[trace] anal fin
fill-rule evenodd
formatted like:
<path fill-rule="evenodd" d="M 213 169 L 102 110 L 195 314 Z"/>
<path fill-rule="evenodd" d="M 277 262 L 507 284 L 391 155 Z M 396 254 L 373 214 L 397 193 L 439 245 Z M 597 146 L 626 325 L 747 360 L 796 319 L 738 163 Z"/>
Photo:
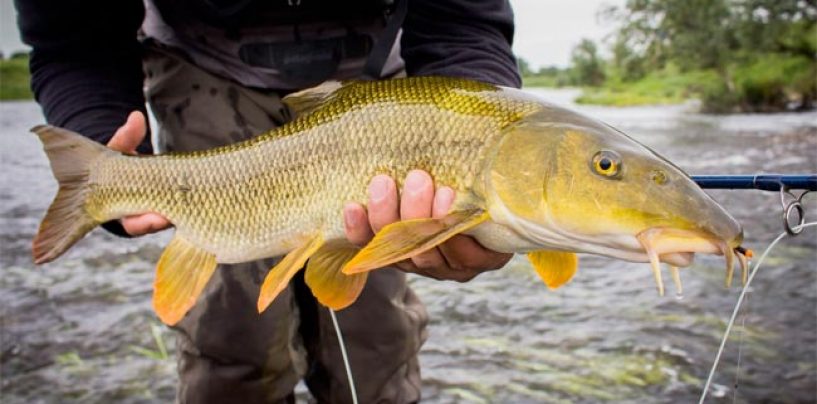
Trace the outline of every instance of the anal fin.
<path fill-rule="evenodd" d="M 527 254 L 528 258 L 540 277 L 549 289 L 555 289 L 566 283 L 575 275 L 578 265 L 578 258 L 575 253 L 549 250 L 541 250 L 531 252 Z"/>
<path fill-rule="evenodd" d="M 156 276 L 154 284 L 153 307 L 159 317 L 165 324 L 173 325 L 180 321 L 194 304 L 212 275 L 217 265 L 215 255 L 203 250 L 189 242 L 177 234 L 166 248 L 158 262 Z"/>
<path fill-rule="evenodd" d="M 463 232 L 489 219 L 488 213 L 481 210 L 454 211 L 443 218 L 406 220 L 390 224 L 381 229 L 370 242 L 343 267 L 343 273 L 349 275 L 368 271 L 386 266 L 424 252 L 444 242 L 455 235 Z"/>
<path fill-rule="evenodd" d="M 358 248 L 348 245 L 324 245 L 308 260 L 305 278 L 306 282 L 319 302 L 324 305 L 334 310 L 340 310 L 347 307 L 356 301 L 366 283 L 368 272 L 350 275 L 342 274 L 342 267 L 358 253 Z"/>
<path fill-rule="evenodd" d="M 304 264 L 324 243 L 322 235 L 318 234 L 310 239 L 299 247 L 291 251 L 275 266 L 271 269 L 265 278 L 261 288 L 257 303 L 257 308 L 259 313 L 263 312 L 272 302 L 282 290 L 286 287 L 293 276 L 302 268 Z"/>

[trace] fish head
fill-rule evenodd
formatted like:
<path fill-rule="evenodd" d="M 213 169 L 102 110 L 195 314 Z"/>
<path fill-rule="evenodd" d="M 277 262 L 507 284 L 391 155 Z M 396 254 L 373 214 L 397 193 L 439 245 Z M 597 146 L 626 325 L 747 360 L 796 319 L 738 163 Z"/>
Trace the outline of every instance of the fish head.
<path fill-rule="evenodd" d="M 611 126 L 559 107 L 544 105 L 542 109 L 507 127 L 491 163 L 487 187 L 490 191 L 489 208 L 492 219 L 510 228 L 525 241 L 520 246 L 524 251 L 539 248 L 591 253 L 638 262 L 651 262 L 655 268 L 661 261 L 677 267 L 690 265 L 694 253 L 726 254 L 729 266 L 735 249 L 739 250 L 743 235 L 741 226 L 728 212 L 708 195 L 684 172 L 666 159 Z"/>

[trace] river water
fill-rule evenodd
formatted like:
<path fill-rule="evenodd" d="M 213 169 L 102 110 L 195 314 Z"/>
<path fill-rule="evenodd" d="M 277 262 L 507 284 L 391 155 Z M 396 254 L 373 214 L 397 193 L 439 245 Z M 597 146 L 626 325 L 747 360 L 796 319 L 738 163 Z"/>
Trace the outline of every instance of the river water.
<path fill-rule="evenodd" d="M 673 298 L 670 284 L 667 297 L 658 298 L 648 265 L 583 255 L 574 281 L 556 291 L 548 291 L 521 256 L 501 271 L 484 274 L 465 285 L 413 277 L 411 283 L 428 307 L 431 319 L 429 338 L 421 353 L 425 402 L 693 402 L 698 398 L 740 288 L 723 288 L 723 258 L 698 257 L 694 266 L 682 271 L 685 298 Z M 39 144 L 27 129 L 42 121 L 38 107 L 32 102 L 0 103 L 0 272 L 0 399 L 4 402 L 168 402 L 174 399 L 176 375 L 172 332 L 160 325 L 149 307 L 154 264 L 171 235 L 162 234 L 126 241 L 97 230 L 56 262 L 37 269 L 31 264 L 29 246 L 40 219 L 57 188 Z M 709 402 L 816 402 L 817 396 L 817 231 L 807 229 L 803 236 L 785 240 L 771 255 L 752 287 L 737 328 L 728 343 Z M 574 106 L 570 101 L 575 91 L 530 90 L 543 98 L 575 108 L 614 125 L 669 158 L 690 173 L 817 172 L 817 113 L 762 115 L 707 116 L 688 112 L 689 106 L 618 108 Z M 759 252 L 782 230 L 778 195 L 756 191 L 719 191 L 710 193 L 744 224 L 747 246 Z M 807 197 L 810 216 L 817 219 L 817 197 Z M 307 392 L 298 386 L 299 400 L 307 400 Z M 163 356 L 161 344 L 170 352 Z"/>

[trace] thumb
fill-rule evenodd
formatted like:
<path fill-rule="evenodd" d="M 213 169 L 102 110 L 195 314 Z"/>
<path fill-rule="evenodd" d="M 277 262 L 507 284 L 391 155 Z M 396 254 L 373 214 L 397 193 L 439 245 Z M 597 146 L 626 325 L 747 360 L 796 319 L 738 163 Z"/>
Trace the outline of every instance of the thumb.
<path fill-rule="evenodd" d="M 146 135 L 146 121 L 144 115 L 139 111 L 132 111 L 129 115 L 126 121 L 115 133 L 107 145 L 111 149 L 125 153 L 132 154 L 136 154 L 136 149 Z"/>

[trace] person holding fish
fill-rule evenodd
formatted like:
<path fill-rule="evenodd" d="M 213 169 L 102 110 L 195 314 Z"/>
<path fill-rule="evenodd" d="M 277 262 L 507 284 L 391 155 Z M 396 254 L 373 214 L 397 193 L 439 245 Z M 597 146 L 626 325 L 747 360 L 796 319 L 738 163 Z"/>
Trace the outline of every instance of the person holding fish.
<path fill-rule="evenodd" d="M 511 47 L 514 17 L 506 0 L 411 0 L 364 0 L 344 2 L 301 0 L 272 1 L 250 0 L 152 0 L 59 2 L 16 0 L 23 40 L 31 46 L 32 87 L 49 123 L 77 132 L 124 154 L 153 154 L 145 112 L 146 99 L 156 117 L 156 145 L 161 153 L 198 151 L 240 142 L 290 122 L 300 112 L 281 102 L 284 96 L 329 80 L 380 79 L 408 76 L 448 76 L 519 88 L 520 81 Z M 163 319 L 178 330 L 179 376 L 178 400 L 182 402 L 293 402 L 293 387 L 301 377 L 319 402 L 346 402 L 349 388 L 328 313 L 306 288 L 303 274 L 296 275 L 259 316 L 255 302 L 266 274 L 281 259 L 263 259 L 244 263 L 220 264 L 200 286 L 199 303 L 182 311 L 164 312 Z M 362 402 L 417 402 L 420 398 L 420 374 L 417 354 L 426 337 L 427 313 L 406 282 L 405 271 L 439 279 L 467 281 L 482 272 L 501 268 L 513 255 L 489 250 L 470 236 L 457 235 L 427 251 L 370 274 L 356 303 L 338 313 Z M 350 201 L 343 209 L 345 236 L 355 246 L 365 246 L 379 230 L 396 221 L 446 216 L 456 197 L 452 187 L 437 186 L 421 164 L 402 179 L 379 174 L 369 182 L 367 205 Z M 157 213 L 145 212 L 102 224 L 109 231 L 128 238 L 171 228 L 171 220 Z M 41 254 L 40 263 L 54 258 Z"/>

